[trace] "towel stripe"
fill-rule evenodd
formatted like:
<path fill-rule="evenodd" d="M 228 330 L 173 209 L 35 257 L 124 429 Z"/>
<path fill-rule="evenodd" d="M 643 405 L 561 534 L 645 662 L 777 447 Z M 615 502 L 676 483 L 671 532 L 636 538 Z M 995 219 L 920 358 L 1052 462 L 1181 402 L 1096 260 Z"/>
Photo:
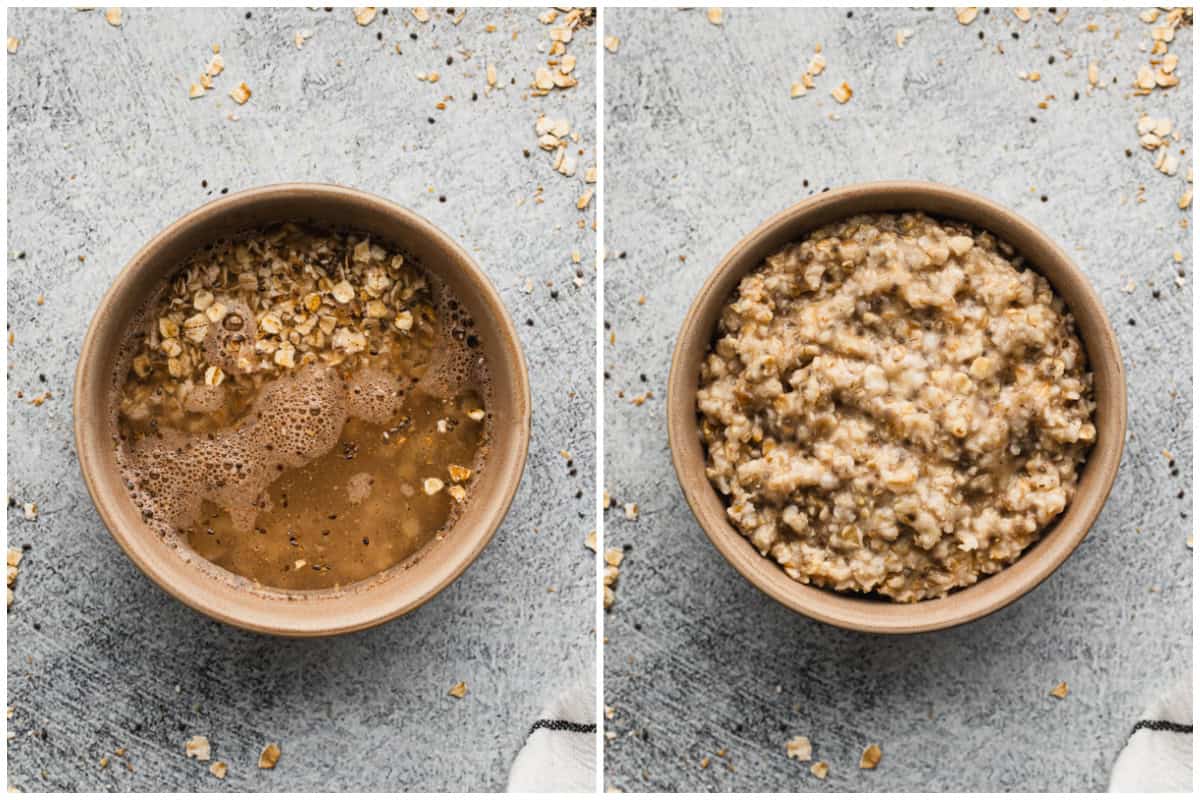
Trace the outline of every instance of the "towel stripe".
<path fill-rule="evenodd" d="M 596 724 L 585 724 L 572 722 L 564 720 L 555 720 L 539 719 L 532 726 L 529 732 L 530 735 L 539 729 L 544 729 L 556 731 L 566 731 L 576 733 L 595 733 L 597 729 Z"/>
<path fill-rule="evenodd" d="M 1133 727 L 1130 736 L 1143 729 L 1155 731 L 1163 731 L 1186 734 L 1193 734 L 1193 726 L 1190 724 L 1185 724 L 1162 720 L 1140 720 Z"/>

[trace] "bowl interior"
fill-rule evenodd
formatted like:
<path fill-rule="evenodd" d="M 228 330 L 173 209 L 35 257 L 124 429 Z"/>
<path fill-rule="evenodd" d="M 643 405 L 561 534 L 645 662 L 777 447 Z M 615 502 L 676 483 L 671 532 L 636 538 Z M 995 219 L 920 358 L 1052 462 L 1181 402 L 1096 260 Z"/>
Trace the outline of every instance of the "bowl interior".
<path fill-rule="evenodd" d="M 950 187 L 916 182 L 892 182 L 852 186 L 818 195 L 775 216 L 738 243 L 715 270 L 694 301 L 677 339 L 668 386 L 668 426 L 673 462 L 688 503 L 715 546 L 743 576 L 787 607 L 833 625 L 871 632 L 900 633 L 941 629 L 979 618 L 1010 603 L 1046 578 L 1085 536 L 1107 498 L 1120 461 L 1126 429 L 1126 389 L 1119 349 L 1102 305 L 1083 274 L 1051 240 L 1026 221 L 984 198 Z M 766 257 L 819 227 L 861 212 L 925 211 L 929 215 L 966 221 L 996 234 L 1024 256 L 1028 266 L 1045 276 L 1073 313 L 1095 380 L 1097 440 L 1083 469 L 1075 497 L 1052 527 L 1017 562 L 995 575 L 940 599 L 900 604 L 818 588 L 794 581 L 773 561 L 762 556 L 726 519 L 724 502 L 705 476 L 705 451 L 700 437 L 695 401 L 700 365 L 712 340 L 720 312 L 743 276 L 760 265 Z"/>
<path fill-rule="evenodd" d="M 136 564 L 162 587 L 186 604 L 215 618 L 253 630 L 289 635 L 326 635 L 368 627 L 416 608 L 457 577 L 486 545 L 508 509 L 523 471 L 530 430 L 530 402 L 525 364 L 514 329 L 494 288 L 464 250 L 427 221 L 380 198 L 340 187 L 288 183 L 239 193 L 199 208 L 163 231 L 134 257 L 105 296 L 86 336 L 76 376 L 75 413 L 77 446 L 84 478 L 105 524 Z M 114 451 L 109 399 L 119 344 L 136 309 L 189 254 L 219 237 L 282 221 L 303 221 L 367 232 L 398 245 L 426 270 L 444 280 L 475 321 L 493 385 L 491 444 L 485 468 L 477 477 L 471 501 L 442 541 L 433 541 L 405 563 L 344 589 L 307 592 L 240 589 L 189 564 L 145 525 L 120 480 Z"/>

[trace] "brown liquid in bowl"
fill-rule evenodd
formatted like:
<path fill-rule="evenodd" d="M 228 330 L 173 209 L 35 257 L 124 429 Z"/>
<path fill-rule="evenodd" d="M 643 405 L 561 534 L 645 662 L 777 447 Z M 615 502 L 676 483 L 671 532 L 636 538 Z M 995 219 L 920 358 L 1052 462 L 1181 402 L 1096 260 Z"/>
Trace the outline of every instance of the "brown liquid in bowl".
<path fill-rule="evenodd" d="M 489 435 L 486 371 L 470 321 L 444 289 L 392 249 L 353 234 L 330 233 L 286 225 L 219 243 L 195 254 L 143 310 L 131 328 L 116 391 L 117 454 L 131 494 L 147 521 L 172 543 L 258 585 L 297 590 L 343 587 L 404 562 L 453 525 L 484 463 Z"/>

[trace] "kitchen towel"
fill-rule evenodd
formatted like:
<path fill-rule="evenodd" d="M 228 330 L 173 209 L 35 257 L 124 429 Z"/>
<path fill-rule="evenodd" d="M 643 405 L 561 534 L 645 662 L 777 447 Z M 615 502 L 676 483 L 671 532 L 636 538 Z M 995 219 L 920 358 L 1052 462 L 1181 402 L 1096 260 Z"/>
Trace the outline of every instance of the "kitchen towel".
<path fill-rule="evenodd" d="M 1109 792 L 1171 792 L 1186 793 L 1192 791 L 1192 688 L 1190 675 L 1152 703 L 1133 725 L 1128 739 L 1113 768 L 1109 788 Z"/>
<path fill-rule="evenodd" d="M 589 689 L 581 687 L 559 695 L 547 705 L 529 730 L 525 743 L 512 765 L 508 785 L 508 792 L 591 793 L 596 789 L 596 747 L 595 694 Z"/>

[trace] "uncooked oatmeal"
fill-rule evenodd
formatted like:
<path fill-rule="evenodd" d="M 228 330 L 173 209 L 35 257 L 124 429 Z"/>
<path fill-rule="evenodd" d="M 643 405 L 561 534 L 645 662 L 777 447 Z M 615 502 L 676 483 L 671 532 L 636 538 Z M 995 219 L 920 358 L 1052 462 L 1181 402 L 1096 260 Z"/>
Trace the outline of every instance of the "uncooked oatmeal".
<path fill-rule="evenodd" d="M 742 280 L 722 314 L 713 346 L 702 365 L 697 399 L 709 479 L 726 500 L 728 519 L 765 556 L 773 557 L 794 580 L 837 590 L 874 593 L 905 603 L 943 596 L 1012 564 L 1064 510 L 1074 495 L 1081 466 L 1096 436 L 1092 379 L 1073 318 L 1045 279 L 1027 267 L 1011 247 L 983 230 L 914 213 L 857 216 L 822 228 L 775 254 Z"/>
<path fill-rule="evenodd" d="M 115 377 L 114 415 L 117 456 L 132 497 L 145 519 L 187 558 L 194 554 L 257 585 L 289 589 L 322 589 L 349 585 L 405 561 L 448 530 L 466 503 L 485 458 L 489 427 L 486 368 L 471 320 L 446 288 L 391 245 L 358 234 L 317 230 L 286 224 L 215 243 L 193 254 L 147 303 L 133 323 Z"/>

